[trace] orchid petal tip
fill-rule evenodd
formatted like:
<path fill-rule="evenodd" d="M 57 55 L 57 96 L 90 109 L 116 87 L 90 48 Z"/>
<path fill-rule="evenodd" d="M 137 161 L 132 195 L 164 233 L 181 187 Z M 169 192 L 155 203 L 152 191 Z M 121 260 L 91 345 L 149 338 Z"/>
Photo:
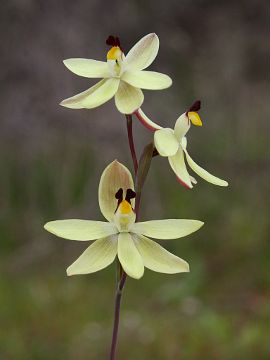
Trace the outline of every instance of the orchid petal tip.
<path fill-rule="evenodd" d="M 198 221 L 200 224 L 200 229 L 203 225 L 204 226 L 205 223 L 202 221 Z"/>

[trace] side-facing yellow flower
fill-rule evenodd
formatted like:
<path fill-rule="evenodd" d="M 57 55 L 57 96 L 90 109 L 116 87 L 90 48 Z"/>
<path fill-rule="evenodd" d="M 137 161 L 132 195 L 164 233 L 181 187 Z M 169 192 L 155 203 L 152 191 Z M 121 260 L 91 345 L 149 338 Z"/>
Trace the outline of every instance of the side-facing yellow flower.
<path fill-rule="evenodd" d="M 107 44 L 112 46 L 107 55 L 107 62 L 81 58 L 73 58 L 64 60 L 64 64 L 69 70 L 78 75 L 89 78 L 103 78 L 101 81 L 85 91 L 62 101 L 59 105 L 74 109 L 86 108 L 87 109 L 94 108 L 103 104 L 115 96 L 115 103 L 118 110 L 122 113 L 127 114 L 131 114 L 138 109 L 142 105 L 144 98 L 143 93 L 141 89 L 158 90 L 167 88 L 172 85 L 172 80 L 167 75 L 151 71 L 143 71 L 153 62 L 157 55 L 159 47 L 159 39 L 156 34 L 152 33 L 142 38 L 139 42 L 135 44 L 125 57 L 119 39 L 111 36 L 107 40 Z"/>
<path fill-rule="evenodd" d="M 181 219 L 154 220 L 143 222 L 135 222 L 136 218 L 134 211 L 135 195 L 132 177 L 128 169 L 123 165 L 115 160 L 104 171 L 101 177 L 99 187 L 99 204 L 101 212 L 108 222 L 75 219 L 51 221 L 44 226 L 46 230 L 60 237 L 71 240 L 85 241 L 96 240 L 84 252 L 67 270 L 67 275 L 86 274 L 96 272 L 110 265 L 117 256 L 125 272 L 131 277 L 138 279 L 142 277 L 144 272 L 144 267 L 157 272 L 172 274 L 172 273 L 189 272 L 189 266 L 187 262 L 169 252 L 148 237 L 163 240 L 180 238 L 196 231 L 203 225 L 202 221 Z"/>
<path fill-rule="evenodd" d="M 190 156 L 187 150 L 187 140 L 186 135 L 192 124 L 196 126 L 202 126 L 202 122 L 198 112 L 200 108 L 200 101 L 196 101 L 190 108 L 177 119 L 174 129 L 168 128 L 163 128 L 155 123 L 145 115 L 143 111 L 140 108 L 135 114 L 142 123 L 150 130 L 155 131 L 154 136 L 154 140 L 155 146 L 159 154 L 164 157 L 168 157 L 169 163 L 177 177 L 178 181 L 188 188 L 193 188 L 192 184 L 196 184 L 198 182 L 188 173 L 185 162 L 185 157 L 188 164 L 193 171 L 202 178 L 210 183 L 220 186 L 228 186 L 228 182 L 213 175 L 208 172 L 196 163 Z"/>

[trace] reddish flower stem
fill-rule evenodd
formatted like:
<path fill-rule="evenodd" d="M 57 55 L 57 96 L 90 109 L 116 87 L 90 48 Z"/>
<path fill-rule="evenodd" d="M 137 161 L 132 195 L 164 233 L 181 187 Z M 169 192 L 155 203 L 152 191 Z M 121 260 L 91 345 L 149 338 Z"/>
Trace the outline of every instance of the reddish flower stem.
<path fill-rule="evenodd" d="M 112 339 L 111 346 L 110 355 L 109 360 L 116 360 L 116 349 L 117 345 L 118 333 L 120 317 L 120 309 L 122 296 L 122 292 L 126 283 L 127 275 L 122 268 L 120 264 L 120 279 L 117 288 L 115 297 L 114 320 Z M 137 176 L 138 167 L 138 163 L 137 158 L 134 142 L 133 136 L 132 121 L 132 115 L 126 115 L 127 125 L 127 130 L 129 145 L 130 150 L 133 162 L 135 176 Z M 137 207 L 138 212 L 139 207 Z"/>
<path fill-rule="evenodd" d="M 138 167 L 138 162 L 135 148 L 133 136 L 132 119 L 132 115 L 126 115 L 127 125 L 127 129 L 129 144 L 131 154 L 134 168 L 135 176 L 137 175 Z"/>
<path fill-rule="evenodd" d="M 136 219 L 138 220 L 140 205 L 141 196 L 141 192 L 151 164 L 152 157 L 158 155 L 158 153 L 151 143 L 145 147 L 139 163 L 138 162 L 135 148 L 133 136 L 132 121 L 132 115 L 126 115 L 127 125 L 127 135 L 128 133 L 129 146 L 133 162 L 134 170 L 136 181 L 137 192 L 136 197 L 135 207 Z M 127 275 L 124 271 L 119 261 L 118 262 L 117 275 L 118 286 L 117 284 L 115 299 L 114 317 L 114 321 L 112 339 L 110 354 L 110 360 L 116 360 L 116 351 L 118 335 L 119 324 L 120 318 L 120 310 L 122 295 L 123 290 L 127 279 Z M 137 187 L 139 178 L 141 180 L 140 185 Z M 140 164 L 139 172 L 137 171 Z"/>
<path fill-rule="evenodd" d="M 120 315 L 120 308 L 122 295 L 122 291 L 124 287 L 127 278 L 127 274 L 123 271 L 122 270 L 122 275 L 117 288 L 115 299 L 114 320 L 112 339 L 110 355 L 110 360 L 115 360 L 117 342 L 119 325 Z"/>

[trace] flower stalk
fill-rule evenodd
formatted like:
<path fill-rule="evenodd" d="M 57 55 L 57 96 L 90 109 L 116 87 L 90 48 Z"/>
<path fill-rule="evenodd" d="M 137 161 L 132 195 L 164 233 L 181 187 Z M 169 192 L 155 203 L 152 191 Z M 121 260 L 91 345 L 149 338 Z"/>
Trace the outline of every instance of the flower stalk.
<path fill-rule="evenodd" d="M 114 323 L 113 330 L 111 347 L 110 354 L 110 360 L 115 360 L 117 342 L 119 325 L 120 315 L 120 309 L 122 296 L 122 292 L 127 278 L 127 274 L 123 271 L 122 270 L 122 275 L 118 284 L 118 286 L 116 291 L 115 302 L 114 319 Z"/>
<path fill-rule="evenodd" d="M 116 290 L 115 301 L 114 316 L 114 320 L 112 338 L 109 360 L 115 360 L 119 326 L 120 318 L 120 314 L 122 295 L 123 290 L 126 282 L 127 275 L 119 262 L 119 270 L 117 267 L 117 273 L 120 279 L 117 286 Z M 128 138 L 129 146 L 134 168 L 135 177 L 137 180 L 138 166 L 138 162 L 135 147 L 133 135 L 132 116 L 127 114 L 126 115 L 127 132 Z M 138 203 L 137 212 L 139 208 L 139 204 Z M 135 212 L 137 214 L 136 209 Z M 136 201 L 137 204 L 137 198 Z"/>
<path fill-rule="evenodd" d="M 141 197 L 141 193 L 148 173 L 150 168 L 152 157 L 155 156 L 154 151 L 154 146 L 152 142 L 145 147 L 143 152 L 138 163 L 136 151 L 134 141 L 133 134 L 132 119 L 132 115 L 126 115 L 127 125 L 127 131 L 130 151 L 133 163 L 135 175 L 136 202 L 135 203 L 135 214 L 138 221 L 139 215 L 140 203 Z M 120 318 L 121 301 L 122 297 L 123 290 L 126 282 L 127 276 L 119 262 L 119 268 L 117 268 L 117 280 L 120 279 L 117 286 L 116 291 L 115 300 L 114 321 L 110 354 L 110 360 L 115 360 L 119 326 Z"/>
<path fill-rule="evenodd" d="M 137 221 L 138 221 L 142 190 L 149 171 L 150 169 L 152 158 L 158 154 L 155 149 L 153 142 L 146 145 L 138 163 L 136 151 L 134 141 L 133 134 L 132 119 L 132 115 L 126 115 L 127 127 L 127 131 L 130 151 L 133 163 L 134 170 L 135 176 L 135 187 L 136 193 L 135 212 Z M 120 317 L 120 311 L 122 295 L 123 290 L 127 279 L 127 275 L 122 268 L 121 264 L 119 264 L 120 268 L 121 269 L 117 269 L 117 273 L 120 274 L 118 284 L 116 290 L 115 302 L 114 321 L 112 339 L 110 355 L 110 360 L 115 360 L 118 332 Z"/>
<path fill-rule="evenodd" d="M 138 162 L 135 148 L 133 136 L 133 130 L 132 119 L 132 115 L 126 115 L 127 130 L 128 136 L 129 146 L 132 158 L 135 175 L 135 177 L 137 176 L 138 166 Z"/>

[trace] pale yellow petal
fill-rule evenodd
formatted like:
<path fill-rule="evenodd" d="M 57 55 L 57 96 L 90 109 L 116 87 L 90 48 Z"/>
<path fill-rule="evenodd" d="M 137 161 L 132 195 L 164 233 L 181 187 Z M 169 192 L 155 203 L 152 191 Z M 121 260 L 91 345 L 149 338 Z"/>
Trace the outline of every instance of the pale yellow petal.
<path fill-rule="evenodd" d="M 165 89 L 171 86 L 172 82 L 171 78 L 168 76 L 164 74 L 156 72 L 150 71 L 127 71 L 122 75 L 121 80 L 122 80 L 137 88 L 152 90 L 158 90 Z"/>
<path fill-rule="evenodd" d="M 127 275 L 133 278 L 138 279 L 142 277 L 144 272 L 144 267 L 142 258 L 130 234 L 124 232 L 119 234 L 118 241 L 118 257 L 121 264 L 123 268 Z"/>
<path fill-rule="evenodd" d="M 183 151 L 181 147 L 180 146 L 177 152 L 174 156 L 172 156 L 168 157 L 170 165 L 172 169 L 176 175 L 179 182 L 183 185 L 188 188 L 193 188 L 193 186 L 191 182 L 190 176 L 187 170 L 186 165 L 184 159 L 184 155 Z"/>
<path fill-rule="evenodd" d="M 175 135 L 179 141 L 185 136 L 188 131 L 190 127 L 190 122 L 187 116 L 186 117 L 186 113 L 184 113 L 178 118 L 175 124 L 175 128 L 174 129 Z"/>
<path fill-rule="evenodd" d="M 141 90 L 142 89 L 136 88 L 134 87 L 122 81 L 121 80 L 117 93 L 116 91 L 115 99 L 115 103 L 117 108 L 121 113 L 126 114 L 131 114 L 137 110 L 142 105 L 144 98 L 144 96 Z"/>
<path fill-rule="evenodd" d="M 154 137 L 154 143 L 157 150 L 160 155 L 166 157 L 175 155 L 179 147 L 179 143 L 176 138 L 172 129 L 168 128 L 164 128 L 155 132 Z"/>
<path fill-rule="evenodd" d="M 122 187 L 124 194 L 128 188 L 134 190 L 134 185 L 131 173 L 127 168 L 116 160 L 115 160 L 106 167 L 101 176 L 98 193 L 99 199 L 99 203 L 100 209 L 104 217 L 109 221 L 114 221 L 114 215 L 117 205 L 117 201 L 115 197 L 116 192 Z M 134 209 L 134 201 L 132 198 L 131 203 Z"/>
<path fill-rule="evenodd" d="M 106 78 L 110 77 L 110 73 L 109 68 L 107 62 L 99 61 L 90 59 L 78 58 L 71 58 L 63 61 L 64 64 L 69 70 L 77 75 L 84 77 L 91 78 Z"/>
<path fill-rule="evenodd" d="M 194 162 L 195 161 L 191 158 L 186 149 L 184 149 L 186 155 L 187 161 L 192 170 L 196 173 L 202 178 L 212 184 L 220 186 L 228 186 L 228 182 L 217 177 L 211 174 Z"/>
<path fill-rule="evenodd" d="M 142 235 L 135 235 L 134 238 L 135 243 L 142 257 L 143 261 L 145 267 L 153 271 L 163 273 L 172 274 L 184 272 L 189 272 L 189 266 L 187 262 L 171 253 L 155 242 Z"/>
<path fill-rule="evenodd" d="M 128 53 L 125 59 L 125 63 L 128 69 L 138 70 L 142 70 L 146 68 L 153 62 L 157 55 L 159 48 L 159 38 L 154 32 L 143 37 L 140 41 L 136 43 Z"/>
<path fill-rule="evenodd" d="M 130 229 L 130 232 L 147 236 L 158 239 L 166 240 L 169 239 L 175 239 L 186 236 L 198 230 L 202 227 L 204 223 L 200 221 L 196 220 L 184 219 L 166 219 L 164 220 L 153 220 L 144 222 L 140 222 L 134 223 Z"/>
<path fill-rule="evenodd" d="M 86 274 L 92 273 L 100 270 L 110 265 L 114 260 L 116 256 L 117 252 L 117 236 L 111 236 L 97 240 L 85 250 L 81 256 L 71 265 L 67 268 L 67 275 L 69 276 L 73 275 Z"/>
<path fill-rule="evenodd" d="M 113 224 L 105 222 L 100 221 L 96 221 L 75 219 L 69 219 L 65 220 L 61 220 L 51 221 L 45 224 L 44 227 L 47 231 L 59 237 L 71 240 L 85 241 L 94 240 L 112 235 L 117 234 L 118 230 Z"/>
<path fill-rule="evenodd" d="M 88 109 L 97 107 L 103 104 L 112 98 L 117 92 L 120 80 L 115 78 L 111 78 L 109 79 L 104 79 L 85 91 L 74 96 L 66 99 L 61 102 L 60 105 L 68 108 L 75 109 L 87 108 Z"/>

